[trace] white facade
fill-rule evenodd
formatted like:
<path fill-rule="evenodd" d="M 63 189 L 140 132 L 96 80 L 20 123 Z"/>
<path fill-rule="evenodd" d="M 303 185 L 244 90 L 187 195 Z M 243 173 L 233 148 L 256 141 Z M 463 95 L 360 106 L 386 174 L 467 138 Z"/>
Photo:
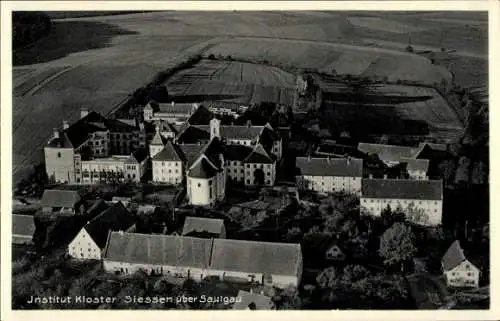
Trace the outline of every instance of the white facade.
<path fill-rule="evenodd" d="M 164 146 L 163 145 L 159 145 L 151 144 L 149 146 L 149 153 L 151 158 L 152 158 L 156 155 L 163 150 Z"/>
<path fill-rule="evenodd" d="M 380 216 L 383 210 L 389 205 L 392 210 L 399 208 L 406 214 L 408 214 L 409 207 L 419 210 L 423 210 L 428 216 L 427 221 L 415 222 L 424 225 L 429 225 L 429 226 L 441 224 L 442 214 L 442 200 L 428 200 L 406 199 L 382 199 L 361 197 L 360 202 L 362 207 L 366 212 L 376 216 Z"/>
<path fill-rule="evenodd" d="M 360 196 L 361 190 L 361 184 L 362 178 L 360 177 L 327 176 L 312 176 L 305 175 L 301 176 L 296 177 L 297 184 L 300 189 L 307 190 L 311 190 L 317 192 L 323 193 L 342 192 L 355 194 Z"/>
<path fill-rule="evenodd" d="M 92 184 L 102 182 L 115 177 L 118 181 L 126 181 L 139 182 L 146 169 L 146 160 L 144 160 L 140 163 L 131 161 L 131 156 L 114 156 L 106 158 L 99 158 L 87 161 L 81 161 L 82 171 L 82 183 L 87 184 Z"/>
<path fill-rule="evenodd" d="M 182 183 L 184 172 L 183 167 L 183 163 L 180 161 L 165 161 L 153 160 L 152 163 L 153 177 L 153 181 L 157 183 L 178 184 Z"/>
<path fill-rule="evenodd" d="M 426 180 L 428 179 L 427 174 L 425 171 L 417 170 L 408 170 L 408 172 L 410 179 L 419 180 Z"/>
<path fill-rule="evenodd" d="M 204 206 L 209 205 L 213 205 L 217 201 L 223 199 L 225 195 L 225 170 L 220 172 L 218 172 L 214 177 L 203 179 L 205 178 L 201 178 L 187 177 L 187 196 L 189 200 L 190 204 L 195 205 Z"/>
<path fill-rule="evenodd" d="M 290 286 L 297 287 L 300 283 L 301 275 L 282 275 L 274 274 L 266 276 L 262 273 L 257 273 L 241 271 L 226 271 L 220 270 L 210 269 L 206 271 L 209 276 L 218 276 L 221 280 L 228 279 L 232 281 L 238 281 L 242 283 L 249 282 L 254 282 L 258 284 L 265 284 L 274 286 L 278 288 L 286 288 Z"/>
<path fill-rule="evenodd" d="M 103 261 L 103 267 L 105 271 L 112 273 L 132 274 L 139 271 L 143 271 L 151 275 L 166 275 L 178 277 L 190 278 L 196 281 L 201 281 L 206 275 L 206 270 L 201 268 L 188 267 L 153 264 L 148 264 L 132 263 L 112 261 L 105 259 Z"/>
<path fill-rule="evenodd" d="M 90 259 L 101 260 L 101 250 L 88 233 L 83 227 L 75 238 L 71 242 L 68 247 L 68 251 L 70 256 L 74 258 L 81 259 Z"/>
<path fill-rule="evenodd" d="M 466 259 L 453 269 L 449 271 L 444 272 L 448 286 L 453 287 L 479 287 L 479 279 L 480 273 L 479 269 Z"/>
<path fill-rule="evenodd" d="M 273 186 L 275 182 L 276 174 L 276 164 L 275 162 L 271 164 L 245 163 L 244 166 L 245 170 L 244 171 L 244 179 L 245 185 L 250 186 L 257 184 L 255 175 L 257 170 L 262 170 L 264 176 L 264 180 L 263 185 L 268 186 Z"/>
<path fill-rule="evenodd" d="M 244 182 L 245 180 L 245 176 L 244 163 L 241 161 L 232 160 L 230 161 L 226 161 L 227 175 L 230 180 L 237 182 Z"/>

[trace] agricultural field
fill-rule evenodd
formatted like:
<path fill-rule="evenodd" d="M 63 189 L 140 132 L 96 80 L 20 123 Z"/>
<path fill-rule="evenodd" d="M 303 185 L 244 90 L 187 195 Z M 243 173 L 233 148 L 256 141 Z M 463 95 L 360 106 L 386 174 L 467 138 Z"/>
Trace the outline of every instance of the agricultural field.
<path fill-rule="evenodd" d="M 177 100 L 197 100 L 201 101 L 212 100 L 235 102 L 248 105 L 264 101 L 273 102 L 278 102 L 289 105 L 293 105 L 293 92 L 296 79 L 294 75 L 275 67 L 234 61 L 203 60 L 191 68 L 181 71 L 172 76 L 167 83 L 169 94 L 173 95 Z"/>
<path fill-rule="evenodd" d="M 435 89 L 426 87 L 394 85 L 390 84 L 384 85 L 372 85 L 354 86 L 327 81 L 319 83 L 324 92 L 324 110 L 323 127 L 340 131 L 346 130 L 356 135 L 362 135 L 368 133 L 372 133 L 376 135 L 394 135 L 427 136 L 443 141 L 454 139 L 462 133 L 463 126 L 453 109 Z"/>
<path fill-rule="evenodd" d="M 196 54 L 230 55 L 251 60 L 255 58 L 265 59 L 277 66 L 300 68 L 315 68 L 322 71 L 369 76 L 386 77 L 390 80 L 413 80 L 431 84 L 450 79 L 452 74 L 446 70 L 446 65 L 432 64 L 430 59 L 421 55 L 403 52 L 409 35 L 412 34 L 412 43 L 426 45 L 440 49 L 439 41 L 446 41 L 446 47 L 457 48 L 453 55 L 462 57 L 466 48 L 468 54 L 476 55 L 485 54 L 478 49 L 484 40 L 476 37 L 476 31 L 484 27 L 484 17 L 473 17 L 464 29 L 463 17 L 424 14 L 376 16 L 341 12 L 174 12 L 170 11 L 83 17 L 71 17 L 53 20 L 51 33 L 27 48 L 13 52 L 13 138 L 14 180 L 18 179 L 18 172 L 29 170 L 40 158 L 43 145 L 48 139 L 54 127 L 60 126 L 63 119 L 74 121 L 83 107 L 107 113 L 137 88 L 146 84 L 159 72 L 172 67 Z M 248 103 L 270 99 L 289 102 L 291 77 L 280 71 L 263 67 L 232 64 L 224 71 L 219 71 L 210 78 L 203 75 L 191 83 L 190 77 L 171 81 L 172 92 L 187 95 L 241 94 L 240 100 Z M 462 44 L 436 31 L 437 25 L 445 29 L 463 27 L 459 34 L 471 40 Z M 393 43 L 367 44 L 368 39 L 384 40 Z M 471 69 L 464 70 L 460 79 L 467 79 Z M 417 19 L 427 19 L 424 31 Z M 431 19 L 449 19 L 445 24 Z M 182 81 L 189 84 L 182 89 Z"/>

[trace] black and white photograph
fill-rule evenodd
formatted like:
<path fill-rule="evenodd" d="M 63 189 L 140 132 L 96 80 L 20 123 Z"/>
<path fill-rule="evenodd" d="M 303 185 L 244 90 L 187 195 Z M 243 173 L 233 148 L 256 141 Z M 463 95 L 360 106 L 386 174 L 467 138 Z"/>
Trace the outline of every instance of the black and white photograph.
<path fill-rule="evenodd" d="M 489 40 L 489 9 L 483 5 L 471 10 L 313 10 L 251 10 L 226 9 L 214 10 L 131 10 L 117 5 L 115 10 L 48 10 L 34 3 L 29 10 L 12 10 L 10 18 L 11 37 L 1 42 L 11 44 L 11 102 L 11 107 L 12 163 L 12 190 L 1 189 L 12 203 L 2 217 L 9 215 L 10 244 L 2 243 L 2 252 L 9 251 L 10 305 L 12 310 L 490 310 L 490 219 Z"/>

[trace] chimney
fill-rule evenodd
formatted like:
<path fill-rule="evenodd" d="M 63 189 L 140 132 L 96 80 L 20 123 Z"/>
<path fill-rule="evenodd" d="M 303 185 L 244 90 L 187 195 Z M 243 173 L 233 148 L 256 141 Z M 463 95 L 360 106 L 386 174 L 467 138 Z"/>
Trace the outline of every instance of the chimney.
<path fill-rule="evenodd" d="M 59 130 L 58 128 L 54 128 L 53 131 L 53 137 L 55 138 L 59 138 Z"/>
<path fill-rule="evenodd" d="M 373 179 L 373 174 L 369 174 L 369 179 Z"/>
<path fill-rule="evenodd" d="M 251 127 L 252 125 L 252 124 L 251 120 L 247 120 L 247 127 Z"/>
<path fill-rule="evenodd" d="M 386 179 L 387 179 L 387 174 L 384 174 L 383 178 Z"/>
<path fill-rule="evenodd" d="M 123 230 L 119 230 L 118 233 L 120 236 L 123 236 L 124 234 Z"/>
<path fill-rule="evenodd" d="M 83 118 L 87 116 L 89 112 L 88 111 L 87 109 L 81 109 L 81 118 Z"/>
<path fill-rule="evenodd" d="M 327 157 L 327 162 L 329 165 L 330 161 L 330 157 Z"/>
<path fill-rule="evenodd" d="M 171 103 L 172 108 L 173 107 L 175 106 L 175 102 L 173 100 Z"/>
<path fill-rule="evenodd" d="M 161 132 L 160 131 L 160 126 L 157 124 L 155 127 L 156 134 L 157 133 Z"/>
<path fill-rule="evenodd" d="M 67 130 L 69 127 L 69 122 L 65 120 L 63 120 L 63 130 Z"/>
<path fill-rule="evenodd" d="M 351 161 L 351 159 L 348 155 L 347 160 L 347 165 L 350 165 Z"/>
<path fill-rule="evenodd" d="M 311 155 L 309 153 L 308 158 L 309 163 L 311 160 Z"/>

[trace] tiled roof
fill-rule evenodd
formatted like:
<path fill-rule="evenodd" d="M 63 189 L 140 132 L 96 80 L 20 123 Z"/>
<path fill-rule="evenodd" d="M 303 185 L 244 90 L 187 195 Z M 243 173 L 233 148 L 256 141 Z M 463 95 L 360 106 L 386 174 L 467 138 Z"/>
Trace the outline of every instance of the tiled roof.
<path fill-rule="evenodd" d="M 182 143 L 191 144 L 197 143 L 197 142 L 201 140 L 206 140 L 207 142 L 210 138 L 209 127 L 208 125 L 198 125 L 194 126 L 187 126 L 184 128 L 182 128 L 178 136 L 178 141 Z"/>
<path fill-rule="evenodd" d="M 218 219 L 198 217 L 194 217 L 188 216 L 185 220 L 183 228 L 182 235 L 188 235 L 189 233 L 196 232 L 200 233 L 205 232 L 218 235 L 223 231 L 224 226 L 224 222 L 222 219 Z"/>
<path fill-rule="evenodd" d="M 104 131 L 100 124 L 104 125 L 107 121 L 103 116 L 98 113 L 92 111 L 88 113 L 85 117 L 80 119 L 75 123 L 70 126 L 66 131 L 69 140 L 74 148 L 76 148 L 83 144 L 88 138 L 89 134 L 98 131 Z"/>
<path fill-rule="evenodd" d="M 457 266 L 466 259 L 463 251 L 458 240 L 455 240 L 451 245 L 443 257 L 442 260 L 443 270 L 448 271 L 456 267 Z"/>
<path fill-rule="evenodd" d="M 362 197 L 367 198 L 398 199 L 434 200 L 442 200 L 442 180 L 418 180 L 396 179 L 362 179 Z"/>
<path fill-rule="evenodd" d="M 167 141 L 164 147 L 159 153 L 154 156 L 152 160 L 155 161 L 184 161 L 184 158 L 181 151 L 179 150 L 177 146 L 175 146 L 171 140 L 167 140 Z"/>
<path fill-rule="evenodd" d="M 152 205 L 139 205 L 137 211 L 137 213 L 142 215 L 147 214 L 151 214 L 155 212 L 157 208 L 156 206 Z"/>
<path fill-rule="evenodd" d="M 30 215 L 26 215 L 12 214 L 12 234 L 17 236 L 18 235 L 22 236 L 31 237 L 34 235 L 36 227 L 35 226 L 34 217 Z"/>
<path fill-rule="evenodd" d="M 106 210 L 94 218 L 85 225 L 84 228 L 92 238 L 97 245 L 102 249 L 105 247 L 109 231 L 124 231 L 126 230 L 135 223 L 135 218 L 125 207 L 121 202 L 118 202 L 113 204 Z"/>
<path fill-rule="evenodd" d="M 144 148 L 137 148 L 132 154 L 133 158 L 138 162 L 140 163 L 145 160 L 148 156 L 148 151 Z"/>
<path fill-rule="evenodd" d="M 425 159 L 404 158 L 403 158 L 401 158 L 401 162 L 406 163 L 407 165 L 407 170 L 410 171 L 420 171 L 427 172 L 428 170 L 429 164 L 429 160 Z"/>
<path fill-rule="evenodd" d="M 233 139 L 248 140 L 257 139 L 265 126 L 247 126 L 225 125 L 221 125 L 220 131 L 221 137 L 228 139 Z"/>
<path fill-rule="evenodd" d="M 232 308 L 235 310 L 244 310 L 249 309 L 254 310 L 252 309 L 259 310 L 268 310 L 273 309 L 274 305 L 272 300 L 270 297 L 256 293 L 249 292 L 240 290 L 236 296 L 242 300 L 235 302 Z"/>
<path fill-rule="evenodd" d="M 79 194 L 75 191 L 67 190 L 45 190 L 42 197 L 41 204 L 42 207 L 66 207 L 70 208 L 75 206 L 75 204 L 79 202 L 80 198 Z"/>
<path fill-rule="evenodd" d="M 259 143 L 258 145 L 257 143 L 248 157 L 244 159 L 245 164 L 246 163 L 256 163 L 260 164 L 264 163 L 266 164 L 270 164 L 274 163 L 274 159 L 270 156 L 268 154 L 261 144 Z"/>
<path fill-rule="evenodd" d="M 217 172 L 217 168 L 216 168 L 204 157 L 203 157 L 189 169 L 188 174 L 189 177 L 198 178 L 210 178 L 215 176 Z"/>
<path fill-rule="evenodd" d="M 167 113 L 184 114 L 189 115 L 193 112 L 194 104 L 190 103 L 175 103 L 172 107 L 172 103 L 159 103 L 158 105 L 158 109 L 155 110 L 154 105 L 153 108 L 156 112 L 163 113 Z"/>
<path fill-rule="evenodd" d="M 192 125 L 201 125 L 208 124 L 210 121 L 214 116 L 214 114 L 207 108 L 205 106 L 201 105 L 189 118 L 188 122 Z"/>
<path fill-rule="evenodd" d="M 363 171 L 363 163 L 361 159 L 349 158 L 322 158 L 296 157 L 296 166 L 299 171 L 297 175 L 312 176 L 327 176 L 350 177 L 362 177 Z"/>
<path fill-rule="evenodd" d="M 206 239 L 182 236 L 159 235 L 118 232 L 111 232 L 106 247 L 104 254 L 104 260 L 111 261 L 145 264 L 167 265 L 172 266 L 200 268 L 207 268 L 209 265 L 212 246 L 212 240 Z"/>
<path fill-rule="evenodd" d="M 241 145 L 234 145 L 230 144 L 226 146 L 225 150 L 224 155 L 227 160 L 242 161 L 249 156 L 253 149 L 249 146 Z"/>
<path fill-rule="evenodd" d="M 154 145 L 161 146 L 165 145 L 166 141 L 167 141 L 166 138 L 161 135 L 159 131 L 156 131 L 155 134 L 150 142 L 150 145 Z"/>
<path fill-rule="evenodd" d="M 380 159 L 384 161 L 390 161 L 399 162 L 401 158 L 415 158 L 417 151 L 418 153 L 419 148 L 409 147 L 405 146 L 389 145 L 378 144 L 362 143 L 358 143 L 358 150 L 366 154 L 377 154 Z"/>
<path fill-rule="evenodd" d="M 212 260 L 211 268 L 223 271 L 238 271 L 248 273 L 267 273 L 277 275 L 297 276 L 301 257 L 301 249 L 300 244 L 277 243 L 222 239 L 214 239 L 213 243 Z"/>
<path fill-rule="evenodd" d="M 187 166 L 190 167 L 198 158 L 205 145 L 197 144 L 180 144 L 182 145 L 178 145 L 184 156 L 185 161 L 187 161 Z"/>

